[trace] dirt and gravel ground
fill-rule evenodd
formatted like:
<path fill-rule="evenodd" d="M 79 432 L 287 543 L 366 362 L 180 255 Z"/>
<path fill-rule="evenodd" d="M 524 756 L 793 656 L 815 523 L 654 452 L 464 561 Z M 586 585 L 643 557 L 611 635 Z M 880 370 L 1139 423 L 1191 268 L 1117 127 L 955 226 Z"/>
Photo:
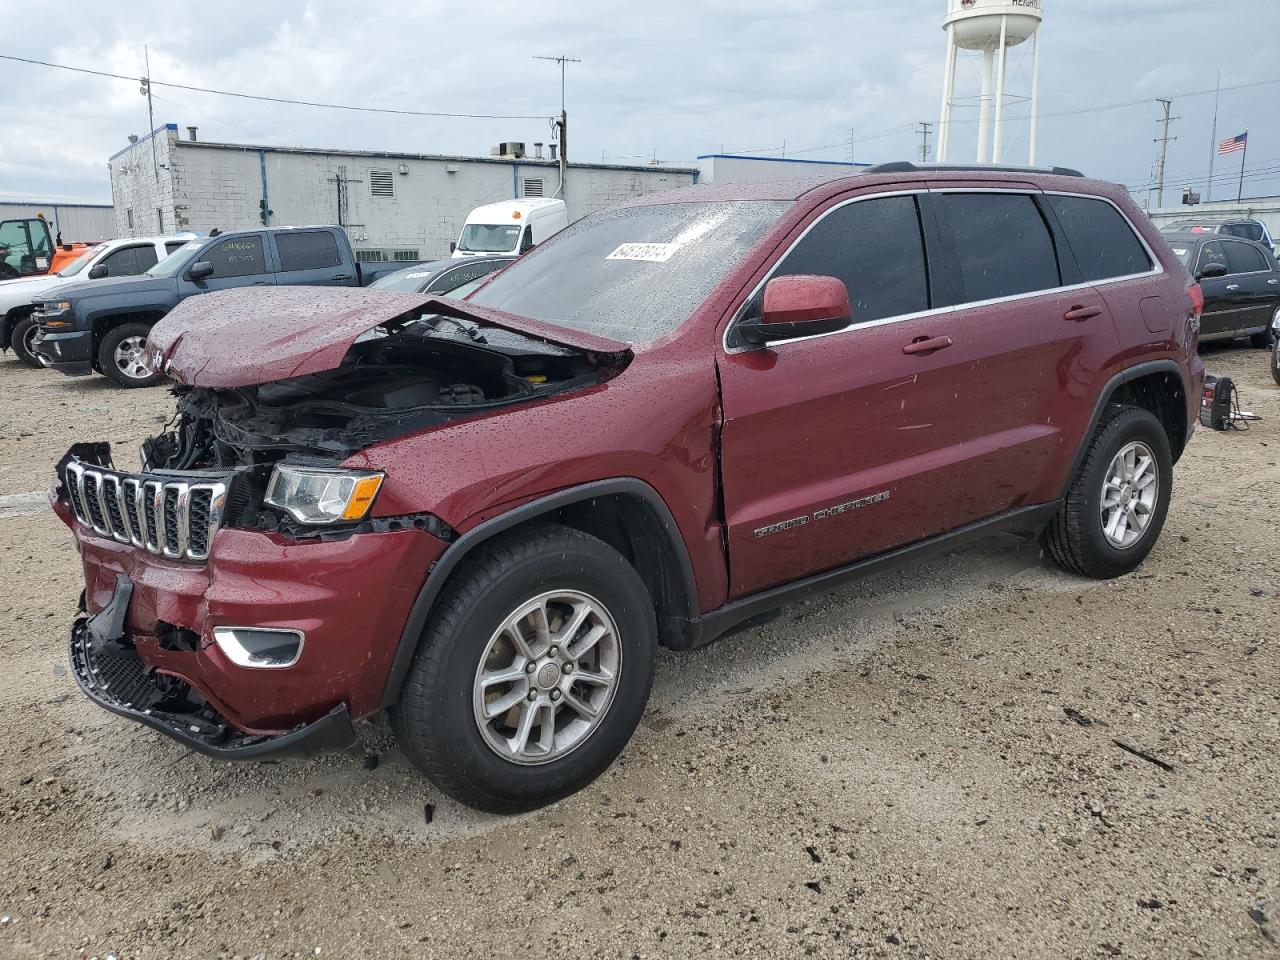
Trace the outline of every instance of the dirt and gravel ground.
<path fill-rule="evenodd" d="M 213 763 L 88 704 L 66 671 L 63 639 L 80 584 L 71 538 L 36 496 L 70 439 L 108 439 L 128 450 L 169 415 L 165 391 L 117 392 L 102 379 L 70 380 L 0 359 L 0 851 L 0 957 L 192 958 L 541 956 L 622 957 L 932 957 L 936 958 L 1263 957 L 1280 955 L 1280 473 L 1280 397 L 1261 352 L 1231 347 L 1207 353 L 1209 370 L 1235 377 L 1245 406 L 1266 418 L 1246 433 L 1199 432 L 1177 472 L 1174 504 L 1157 550 L 1137 574 L 1105 584 L 1065 576 L 1046 566 L 1034 546 L 1008 537 L 787 610 L 779 620 L 691 654 L 662 656 L 650 711 L 623 759 L 594 786 L 542 812 L 506 819 L 476 814 L 443 799 L 408 767 L 381 721 L 363 731 L 371 760 L 345 756 L 249 766 Z M 1119 748 L 1119 740 L 1164 762 L 1169 770 Z"/>

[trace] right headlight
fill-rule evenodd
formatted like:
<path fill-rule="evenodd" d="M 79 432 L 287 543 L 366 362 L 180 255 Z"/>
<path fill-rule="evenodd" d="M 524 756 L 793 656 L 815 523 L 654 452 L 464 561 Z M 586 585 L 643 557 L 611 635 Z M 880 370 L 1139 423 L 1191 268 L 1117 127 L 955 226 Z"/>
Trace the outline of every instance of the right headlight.
<path fill-rule="evenodd" d="M 318 524 L 360 520 L 367 514 L 383 480 L 383 473 L 279 465 L 275 468 L 268 485 L 264 502 L 285 511 L 302 523 Z"/>

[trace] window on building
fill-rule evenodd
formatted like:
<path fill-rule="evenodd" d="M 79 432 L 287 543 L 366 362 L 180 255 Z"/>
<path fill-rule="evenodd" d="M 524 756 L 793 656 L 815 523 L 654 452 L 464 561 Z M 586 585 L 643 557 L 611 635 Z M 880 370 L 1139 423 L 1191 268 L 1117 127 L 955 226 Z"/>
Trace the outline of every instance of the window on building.
<path fill-rule="evenodd" d="M 523 178 L 523 197 L 529 197 L 539 198 L 544 196 L 544 178 Z"/>
<path fill-rule="evenodd" d="M 371 170 L 369 174 L 370 194 L 375 197 L 382 197 L 395 198 L 395 177 L 392 170 Z"/>
<path fill-rule="evenodd" d="M 258 235 L 249 235 L 230 238 L 214 245 L 201 255 L 199 259 L 212 263 L 214 267 L 213 278 L 221 278 L 248 276 L 266 273 L 262 236 Z"/>
<path fill-rule="evenodd" d="M 1056 215 L 1079 265 L 1083 281 L 1094 281 L 1148 272 L 1152 266 L 1150 259 L 1132 228 L 1118 210 L 1106 201 L 1082 197 L 1050 195 L 1045 199 Z"/>
<path fill-rule="evenodd" d="M 391 259 L 394 261 L 415 261 L 420 259 L 418 249 L 398 249 L 391 251 Z"/>
<path fill-rule="evenodd" d="M 328 231 L 306 231 L 302 232 L 282 232 L 274 235 L 280 259 L 280 268 L 282 272 L 329 268 L 339 266 L 341 262 L 341 257 L 335 236 Z"/>
<path fill-rule="evenodd" d="M 839 207 L 815 223 L 775 271 L 773 277 L 812 274 L 838 277 L 847 286 L 855 324 L 928 310 L 929 296 L 923 240 L 915 199 L 909 195 L 861 201 Z"/>
<path fill-rule="evenodd" d="M 1221 244 L 1225 251 L 1227 260 L 1229 273 L 1236 274 L 1268 271 L 1269 267 L 1262 252 L 1256 248 L 1244 243 L 1224 239 Z"/>
<path fill-rule="evenodd" d="M 1049 231 L 1032 197 L 1020 194 L 956 193 L 938 195 L 940 211 L 954 243 L 952 252 L 964 286 L 963 302 L 977 302 L 1056 288 L 1061 284 L 1055 252 Z"/>
<path fill-rule="evenodd" d="M 358 249 L 355 252 L 357 262 L 384 262 L 388 259 L 385 255 L 384 251 L 373 249 Z"/>

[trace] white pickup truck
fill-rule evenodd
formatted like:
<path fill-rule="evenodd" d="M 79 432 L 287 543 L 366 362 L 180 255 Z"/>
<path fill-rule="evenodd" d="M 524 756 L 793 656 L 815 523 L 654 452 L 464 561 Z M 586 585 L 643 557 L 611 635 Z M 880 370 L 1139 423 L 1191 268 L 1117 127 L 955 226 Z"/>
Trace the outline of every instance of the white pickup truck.
<path fill-rule="evenodd" d="M 194 232 L 167 236 L 124 239 L 108 241 L 90 248 L 81 256 L 56 273 L 31 276 L 0 281 L 0 351 L 12 348 L 16 356 L 28 366 L 37 367 L 46 365 L 32 349 L 32 342 L 37 331 L 32 313 L 35 299 L 68 284 L 108 277 L 134 276 L 144 272 L 197 236 Z"/>

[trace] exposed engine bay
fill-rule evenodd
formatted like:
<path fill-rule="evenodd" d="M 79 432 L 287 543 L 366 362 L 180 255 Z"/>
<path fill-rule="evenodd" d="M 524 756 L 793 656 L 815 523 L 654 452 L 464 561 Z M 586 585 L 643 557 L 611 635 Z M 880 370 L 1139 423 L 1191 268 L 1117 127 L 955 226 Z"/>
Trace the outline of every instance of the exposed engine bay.
<path fill-rule="evenodd" d="M 430 317 L 391 333 L 374 333 L 353 345 L 337 369 L 253 386 L 224 389 L 179 386 L 177 414 L 166 431 L 143 444 L 143 469 L 177 471 L 268 466 L 288 455 L 295 459 L 335 462 L 373 443 L 488 411 L 599 383 L 617 369 L 597 356 L 500 330 L 488 330 L 446 317 Z"/>

